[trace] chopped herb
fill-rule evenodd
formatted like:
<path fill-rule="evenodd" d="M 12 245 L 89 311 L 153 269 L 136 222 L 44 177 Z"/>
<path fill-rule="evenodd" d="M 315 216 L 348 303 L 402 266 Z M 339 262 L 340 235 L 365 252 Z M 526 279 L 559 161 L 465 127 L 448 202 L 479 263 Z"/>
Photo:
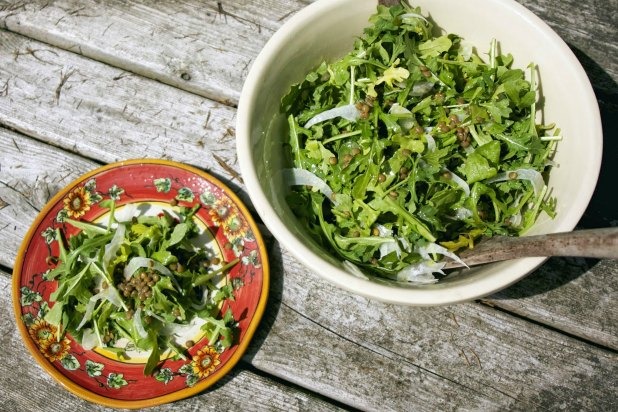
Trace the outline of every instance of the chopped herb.
<path fill-rule="evenodd" d="M 117 222 L 114 215 L 115 204 L 110 202 L 110 220 L 107 226 L 81 221 L 65 220 L 80 231 L 67 239 L 61 229 L 56 230 L 56 241 L 59 247 L 58 265 L 46 274 L 46 280 L 57 280 L 57 288 L 51 295 L 53 305 L 45 320 L 59 329 L 58 339 L 67 332 L 87 349 L 94 347 L 105 347 L 116 353 L 128 346 L 151 352 L 143 373 L 151 375 L 160 361 L 160 355 L 170 350 L 173 356 L 184 358 L 183 350 L 174 345 L 172 336 L 176 328 L 182 328 L 198 319 L 211 345 L 222 351 L 231 345 L 236 323 L 230 311 L 220 314 L 221 303 L 226 299 L 233 299 L 233 287 L 220 281 L 239 259 L 223 264 L 204 248 L 192 241 L 198 234 L 198 228 L 193 218 L 200 205 L 191 208 L 177 207 L 179 219 L 165 210 L 157 216 L 140 215 L 127 222 Z"/>
<path fill-rule="evenodd" d="M 421 11 L 403 3 L 390 7 L 379 5 L 363 34 L 354 42 L 354 50 L 335 62 L 323 62 L 282 99 L 281 107 L 289 122 L 288 168 L 283 175 L 292 189 L 287 199 L 298 218 L 317 242 L 343 259 L 349 267 L 357 266 L 373 274 L 395 280 L 425 283 L 438 281 L 434 274 L 442 273 L 441 256 L 450 256 L 459 249 L 472 246 L 478 238 L 496 235 L 519 235 L 532 226 L 541 211 L 554 216 L 555 200 L 548 197 L 545 180 L 559 134 L 555 127 L 536 124 L 537 99 L 536 67 L 531 63 L 526 70 L 513 68 L 513 56 L 499 53 L 497 41 L 490 43 L 487 61 L 483 60 L 465 40 L 455 34 L 432 35 L 434 28 Z"/>

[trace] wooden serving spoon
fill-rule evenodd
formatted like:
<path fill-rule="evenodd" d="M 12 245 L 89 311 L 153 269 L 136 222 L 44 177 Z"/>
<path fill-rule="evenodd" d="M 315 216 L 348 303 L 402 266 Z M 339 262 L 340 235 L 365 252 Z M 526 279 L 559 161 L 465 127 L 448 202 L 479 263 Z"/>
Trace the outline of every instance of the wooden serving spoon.
<path fill-rule="evenodd" d="M 497 236 L 478 243 L 472 248 L 458 254 L 460 258 L 466 265 L 471 266 L 494 262 L 527 257 L 539 257 L 562 256 L 618 259 L 618 227 L 609 228 L 592 229 L 569 232 L 518 237 Z M 464 267 L 461 263 L 449 259 L 444 269 L 450 269 Z"/>

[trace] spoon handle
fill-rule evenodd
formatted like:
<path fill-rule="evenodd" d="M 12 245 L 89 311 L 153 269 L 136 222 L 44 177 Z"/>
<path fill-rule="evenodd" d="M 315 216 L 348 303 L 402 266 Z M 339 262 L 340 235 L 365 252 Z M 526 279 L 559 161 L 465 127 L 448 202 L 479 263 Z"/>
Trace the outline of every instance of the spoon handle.
<path fill-rule="evenodd" d="M 459 257 L 469 266 L 493 262 L 526 257 L 539 257 L 562 256 L 618 259 L 618 227 L 593 229 L 562 233 L 517 237 L 496 236 L 486 241 L 480 242 L 472 248 L 460 253 Z M 450 269 L 464 266 L 454 261 L 450 261 L 446 264 L 445 269 Z"/>

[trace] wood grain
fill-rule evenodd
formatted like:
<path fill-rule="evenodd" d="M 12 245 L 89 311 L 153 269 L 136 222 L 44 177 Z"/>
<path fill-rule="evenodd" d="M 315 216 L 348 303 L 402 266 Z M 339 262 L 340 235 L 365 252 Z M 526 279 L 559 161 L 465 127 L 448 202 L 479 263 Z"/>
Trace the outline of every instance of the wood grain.
<path fill-rule="evenodd" d="M 139 157 L 161 157 L 188 163 L 209 171 L 229 185 L 251 207 L 250 201 L 237 177 L 238 173 L 230 173 L 230 169 L 238 171 L 234 149 L 234 109 L 140 76 L 133 75 L 69 52 L 55 48 L 9 32 L 0 30 L 0 84 L 6 83 L 9 89 L 0 99 L 0 122 L 27 135 L 101 162 L 107 163 L 121 159 Z M 534 296 L 526 301 L 530 311 L 519 313 L 562 330 L 559 319 L 572 319 L 568 327 L 568 332 L 610 347 L 607 332 L 593 333 L 595 329 L 602 330 L 601 319 L 593 317 L 578 330 L 575 319 L 588 316 L 585 312 L 573 314 L 573 306 L 562 300 L 553 305 L 541 296 Z M 589 289 L 578 287 L 576 283 L 565 283 L 571 294 L 587 301 L 596 298 Z M 609 296 L 617 295 L 618 287 L 611 273 L 604 273 L 601 282 Z M 20 214 L 28 207 L 29 196 L 22 196 L 11 202 Z M 616 313 L 616 299 L 608 299 L 601 304 L 600 311 Z M 5 150 L 18 156 L 25 151 L 9 141 Z M 0 223 L 0 228 L 15 226 L 13 215 L 7 215 L 6 221 Z M 63 168 L 47 158 L 43 163 L 53 168 Z M 37 184 L 51 185 L 50 180 L 43 175 Z M 59 89 L 63 75 L 74 72 Z M 34 54 L 25 52 L 16 57 L 15 51 L 39 50 Z M 49 176 L 64 176 L 63 170 L 57 170 Z M 551 262 L 543 273 L 553 273 Z M 533 309 L 536 301 L 544 309 Z M 69 181 L 54 184 L 57 189 Z M 538 317 L 541 312 L 555 315 Z M 500 299 L 492 303 L 500 307 Z"/>
<path fill-rule="evenodd" d="M 523 281 L 483 301 L 447 307 L 419 309 L 382 304 L 338 290 L 303 267 L 267 233 L 273 268 L 273 286 L 265 318 L 242 363 L 214 390 L 156 410 L 333 410 L 344 404 L 364 410 L 618 410 L 615 392 L 618 374 L 618 266 L 611 260 L 551 259 Z M 247 70 L 265 42 L 282 23 L 311 0 L 202 1 L 38 0 L 34 1 L 0 0 L 0 253 L 0 265 L 11 270 L 22 238 L 37 212 L 56 191 L 81 174 L 102 163 L 134 157 L 160 157 L 185 162 L 211 172 L 234 189 L 247 204 L 252 207 L 237 173 L 234 142 L 235 108 Z M 617 86 L 617 1 L 520 1 L 552 26 L 569 44 L 587 70 L 601 106 L 606 134 L 616 129 Z M 11 316 L 0 317 L 0 410 L 57 410 L 64 404 L 70 410 L 97 409 L 62 390 L 25 353 Z M 0 305 L 5 314 L 10 313 L 8 272 L 0 272 Z M 593 201 L 592 215 L 602 209 L 602 219 L 615 220 L 616 211 Z M 603 200 L 613 179 L 602 178 L 596 197 Z M 614 177 L 611 161 L 602 173 Z M 609 141 L 609 159 L 616 155 Z M 231 397 L 231 404 L 218 403 Z"/>
<path fill-rule="evenodd" d="M 33 1 L 5 0 L 0 3 L 0 26 L 24 35 L 163 82 L 215 100 L 233 104 L 237 103 L 244 78 L 255 56 L 268 39 L 289 17 L 312 1 L 272 0 L 153 2 L 146 0 L 127 2 L 115 0 L 102 3 L 91 0 Z M 518 0 L 545 21 L 571 46 L 585 66 L 595 77 L 592 82 L 602 90 L 617 92 L 618 64 L 613 58 L 618 50 L 618 36 L 616 29 L 618 0 L 582 2 L 575 0 L 568 0 L 557 3 L 547 0 Z M 588 33 L 593 26 L 596 36 Z"/>
<path fill-rule="evenodd" d="M 604 390 L 595 386 L 609 384 L 608 391 L 613 392 L 618 358 L 615 353 L 602 350 L 589 352 L 590 346 L 531 323 L 477 304 L 465 304 L 434 308 L 414 308 L 384 304 L 348 294 L 335 289 L 315 278 L 305 276 L 296 262 L 281 254 L 284 261 L 280 264 L 287 269 L 283 291 L 283 301 L 304 317 L 350 340 L 372 352 L 382 354 L 402 365 L 411 364 L 450 381 L 459 383 L 472 393 L 481 393 L 493 399 L 499 398 L 502 408 L 541 409 L 554 409 L 566 403 L 573 409 L 588 409 L 586 398 L 591 395 L 597 401 L 606 397 Z M 611 395 L 603 405 L 599 404 L 592 408 L 612 409 L 617 401 Z M 600 372 L 597 367 L 610 369 L 606 372 Z"/>
<path fill-rule="evenodd" d="M 525 6 L 552 27 L 572 49 L 586 70 L 595 89 L 603 94 L 618 94 L 618 61 L 616 57 L 618 53 L 618 32 L 617 28 L 618 16 L 618 0 L 597 0 L 585 2 L 574 0 L 555 2 L 548 0 L 518 0 L 518 2 Z"/>
<path fill-rule="evenodd" d="M 89 403 L 69 393 L 38 366 L 23 344 L 12 315 L 10 275 L 0 270 L 0 311 L 5 314 L 0 319 L 0 387 L 2 391 L 0 398 L 0 410 L 4 412 L 43 411 L 75 411 L 79 410 L 104 411 L 113 409 Z M 299 411 L 305 410 L 336 411 L 340 408 L 312 395 L 257 374 L 246 369 L 242 363 L 211 388 L 196 396 L 182 401 L 157 407 L 156 410 L 174 412 L 193 410 L 217 411 L 242 410 Z"/>
<path fill-rule="evenodd" d="M 618 259 L 618 228 L 609 227 L 597 229 L 578 230 L 567 232 L 536 235 L 521 237 L 495 236 L 489 239 L 482 240 L 473 247 L 458 254 L 461 261 L 448 261 L 443 269 L 460 268 L 494 262 L 527 257 L 547 257 L 552 256 Z"/>
<path fill-rule="evenodd" d="M 0 14 L 0 26 L 35 39 L 60 47 L 109 64 L 215 100 L 230 104 L 237 104 L 242 83 L 257 52 L 285 19 L 304 5 L 298 1 L 261 1 L 217 2 L 213 1 L 161 2 L 142 1 L 126 2 L 117 0 L 104 2 L 65 0 L 61 1 L 6 2 L 4 14 Z"/>
<path fill-rule="evenodd" d="M 266 233 L 272 269 L 271 294 L 264 321 L 243 360 L 260 371 L 347 405 L 366 410 L 401 410 L 412 404 L 418 410 L 482 409 L 487 410 L 511 409 L 517 405 L 528 409 L 551 408 L 566 402 L 582 407 L 588 404 L 603 410 L 613 406 L 612 389 L 602 383 L 618 372 L 618 357 L 614 354 L 475 303 L 441 308 L 414 308 L 382 304 L 343 292 L 310 273 L 286 252 Z M 18 134 L 0 129 L 0 147 L 18 147 L 29 155 L 29 165 L 43 165 L 49 160 L 63 165 L 67 180 L 90 170 L 96 163 Z M 0 197 L 7 200 L 8 206 L 0 210 L 0 225 L 15 214 L 12 205 L 19 205 L 24 188 L 33 188 L 48 170 L 41 166 L 15 176 L 10 185 L 22 189 L 15 191 L 0 188 Z M 39 199 L 18 218 L 12 231 L 3 234 L 2 264 L 11 268 L 13 261 L 5 257 L 13 254 L 46 195 L 36 195 L 36 188 L 28 198 Z M 2 158 L 5 165 L 19 165 L 23 160 L 20 152 L 15 148 Z M 3 355 L 8 356 L 16 351 L 14 343 Z M 7 302 L 10 292 L 7 286 L 1 294 Z M 38 190 L 47 193 L 48 188 L 40 185 Z"/>
<path fill-rule="evenodd" d="M 578 258 L 552 258 L 534 273 L 516 284 L 484 300 L 487 304 L 495 306 L 543 324 L 560 326 L 560 330 L 592 342 L 599 343 L 618 352 L 618 308 L 614 291 L 618 290 L 618 262 L 614 260 L 595 261 Z"/>
<path fill-rule="evenodd" d="M 234 109 L 190 93 L 94 61 L 0 29 L 0 84 L 6 84 L 7 90 L 0 97 L 0 123 L 17 131 L 100 162 L 108 163 L 122 159 L 143 157 L 173 159 L 207 169 L 234 189 L 238 188 L 238 174 L 231 174 L 229 168 L 237 168 L 235 150 Z"/>

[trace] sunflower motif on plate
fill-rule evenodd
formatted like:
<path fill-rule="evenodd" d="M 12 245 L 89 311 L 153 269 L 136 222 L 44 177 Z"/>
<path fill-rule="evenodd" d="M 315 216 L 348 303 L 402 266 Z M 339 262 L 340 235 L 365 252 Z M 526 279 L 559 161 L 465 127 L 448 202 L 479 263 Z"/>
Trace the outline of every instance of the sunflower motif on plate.
<path fill-rule="evenodd" d="M 255 331 L 264 311 L 268 293 L 269 269 L 265 246 L 256 225 L 247 209 L 234 193 L 220 181 L 203 171 L 180 163 L 148 159 L 140 159 L 111 164 L 85 174 L 58 193 L 37 216 L 20 249 L 13 277 L 13 301 L 18 327 L 30 352 L 45 370 L 72 392 L 90 401 L 114 407 L 137 408 L 170 402 L 193 395 L 209 387 L 223 376 L 239 361 Z M 95 343 L 85 344 L 85 339 L 76 339 L 59 324 L 50 321 L 58 311 L 54 297 L 59 284 L 51 275 L 62 262 L 58 240 L 59 232 L 66 240 L 80 232 L 74 222 L 98 223 L 109 220 L 110 213 L 130 219 L 145 215 L 158 216 L 165 214 L 173 216 L 178 207 L 195 211 L 191 216 L 198 233 L 196 242 L 208 250 L 210 263 L 227 269 L 217 282 L 226 292 L 219 300 L 217 320 L 210 327 L 201 322 L 173 332 L 174 338 L 183 349 L 178 352 L 163 351 L 156 354 L 156 367 L 147 375 L 144 366 L 152 352 L 144 353 L 128 344 L 120 350 L 104 342 L 118 342 L 117 337 L 97 333 Z M 221 325 L 231 332 L 224 337 L 212 332 Z M 128 283 L 122 286 L 122 292 L 132 293 Z M 115 212 L 109 212 L 111 203 Z"/>

